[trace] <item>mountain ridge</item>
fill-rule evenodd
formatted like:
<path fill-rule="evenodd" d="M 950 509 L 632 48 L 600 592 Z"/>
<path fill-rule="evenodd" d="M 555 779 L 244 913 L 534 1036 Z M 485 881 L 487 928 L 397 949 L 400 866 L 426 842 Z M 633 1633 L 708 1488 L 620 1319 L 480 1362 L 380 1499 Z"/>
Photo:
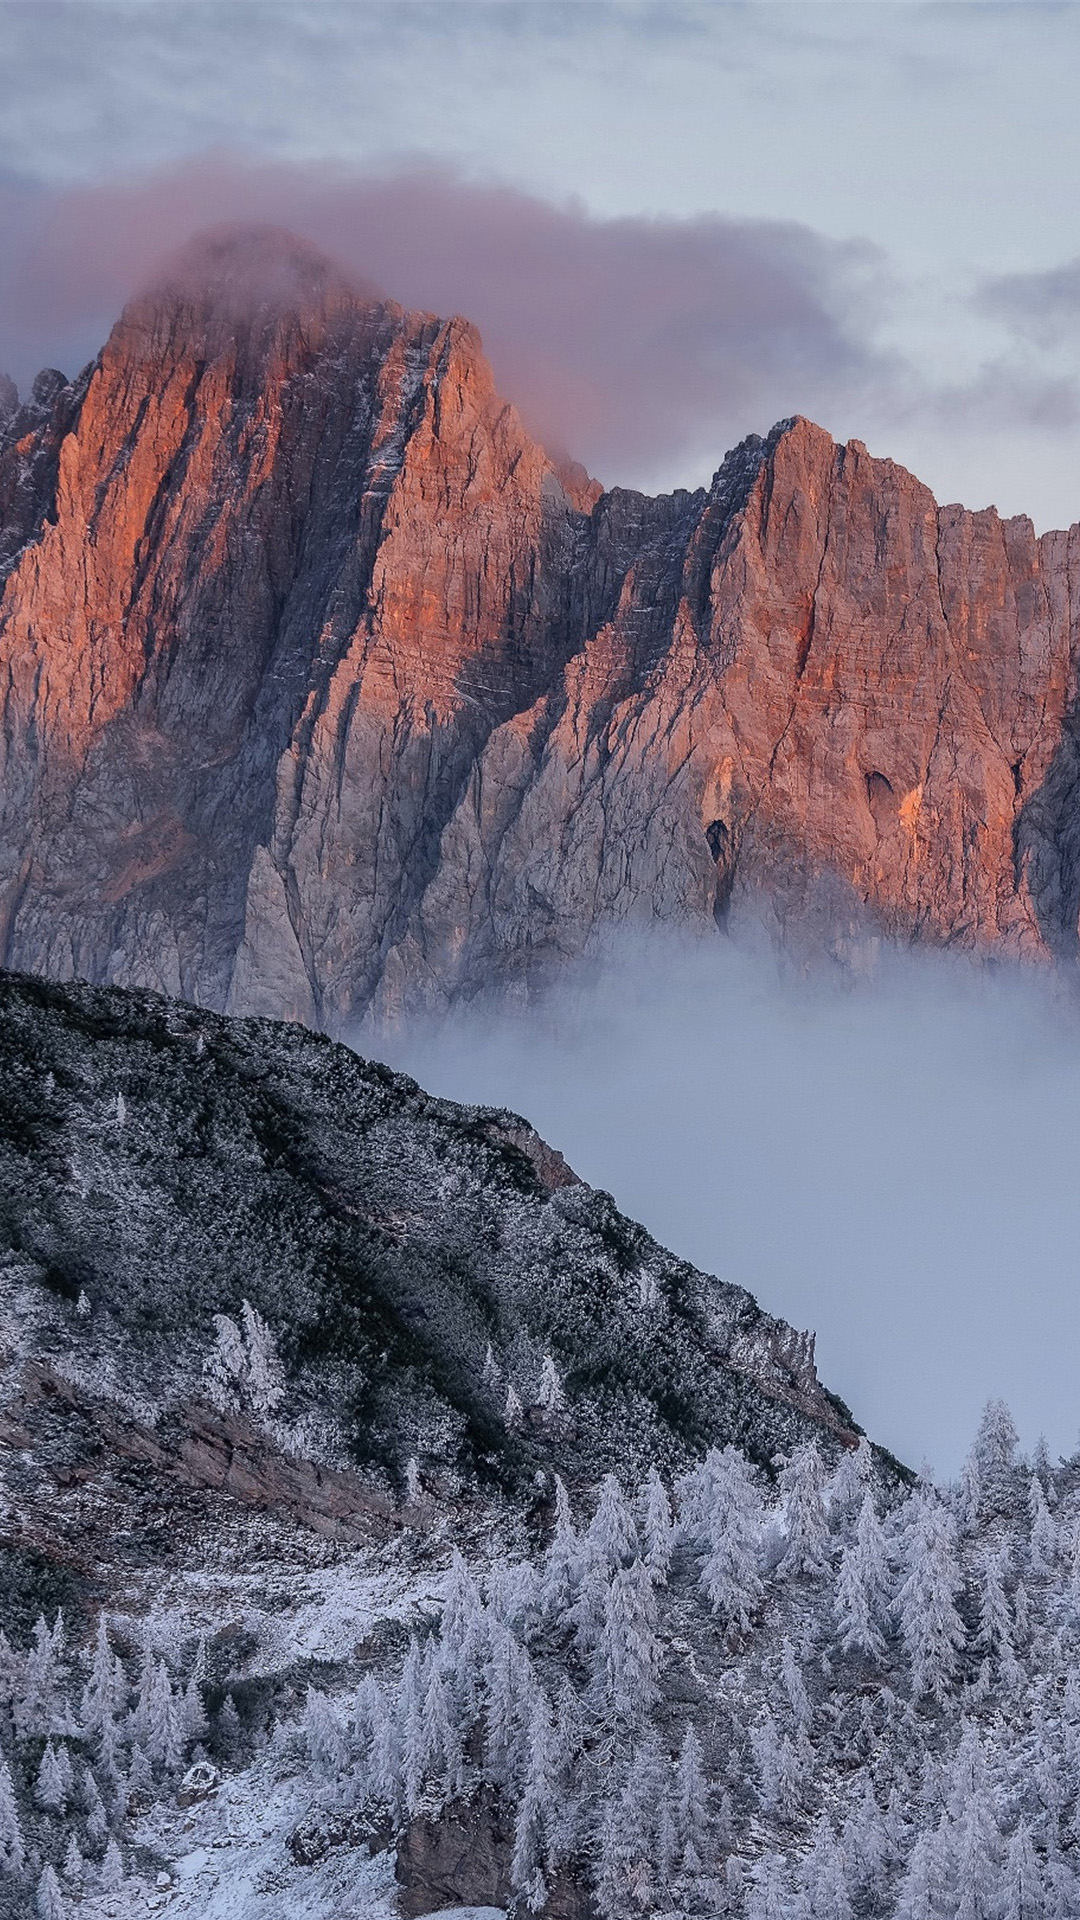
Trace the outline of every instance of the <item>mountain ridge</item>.
<path fill-rule="evenodd" d="M 5 697 L 0 766 L 0 960 L 19 969 L 164 990 L 216 1008 L 291 1017 L 338 1034 L 488 993 L 532 994 L 612 927 L 658 921 L 696 933 L 762 919 L 782 941 L 848 958 L 881 936 L 1037 961 L 1075 959 L 1080 908 L 1080 751 L 1075 699 L 1080 627 L 1080 529 L 1036 537 L 1029 521 L 939 506 L 911 474 L 794 416 L 732 451 L 708 489 L 653 498 L 593 484 L 540 449 L 496 390 L 475 329 L 362 295 L 286 240 L 218 242 L 216 276 L 140 296 L 79 382 L 46 376 L 0 434 L 0 552 L 9 554 L 0 612 Z M 250 293 L 276 250 L 286 250 L 271 300 Z"/>

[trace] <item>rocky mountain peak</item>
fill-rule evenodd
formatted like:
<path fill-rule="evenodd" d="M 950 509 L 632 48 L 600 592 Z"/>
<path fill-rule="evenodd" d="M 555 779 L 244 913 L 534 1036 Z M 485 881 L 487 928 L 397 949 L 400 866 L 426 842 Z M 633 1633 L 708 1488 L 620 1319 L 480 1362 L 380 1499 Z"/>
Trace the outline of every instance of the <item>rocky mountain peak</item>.
<path fill-rule="evenodd" d="M 1032 958 L 1076 955 L 1080 870 L 1073 851 L 1080 759 L 1074 704 L 1080 623 L 1078 530 L 1036 538 L 1029 522 L 939 506 L 914 476 L 797 416 L 733 449 L 708 489 L 654 498 L 597 485 L 535 444 L 495 384 L 474 327 L 377 301 L 291 235 L 250 229 L 211 236 L 126 311 L 95 368 L 70 385 L 58 377 L 10 419 L 0 450 L 0 663 L 9 684 L 0 754 L 0 958 L 36 971 L 158 987 L 216 1007 L 287 1015 L 336 1030 L 489 991 L 529 992 L 616 922 L 727 927 L 745 913 L 840 957 L 880 933 Z"/>

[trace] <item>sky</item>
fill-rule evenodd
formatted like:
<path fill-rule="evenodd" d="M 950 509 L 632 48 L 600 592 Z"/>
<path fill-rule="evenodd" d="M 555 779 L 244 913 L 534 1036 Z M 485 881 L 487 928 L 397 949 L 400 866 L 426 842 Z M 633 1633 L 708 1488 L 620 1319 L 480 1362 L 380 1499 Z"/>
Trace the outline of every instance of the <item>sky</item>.
<path fill-rule="evenodd" d="M 0 360 L 24 386 L 42 360 L 72 368 L 95 351 L 123 299 L 194 229 L 237 218 L 286 222 L 328 246 L 362 279 L 411 304 L 466 311 L 480 326 L 502 385 L 544 440 L 581 458 L 603 481 L 656 488 L 705 482 L 734 441 L 796 411 L 911 467 L 944 499 L 1031 514 L 1040 529 L 1080 518 L 1080 201 L 1080 119 L 1073 104 L 1080 63 L 1080 6 L 874 0 L 607 5 L 595 0 L 213 0 L 0 0 Z"/>
<path fill-rule="evenodd" d="M 0 363 L 25 386 L 41 363 L 73 371 L 97 351 L 121 305 L 194 231 L 238 220 L 285 224 L 330 250 L 356 278 L 408 304 L 468 314 L 480 327 L 501 385 L 539 436 L 610 483 L 657 488 L 704 483 L 735 441 L 797 411 L 910 466 L 943 500 L 1031 515 L 1040 530 L 1080 519 L 1080 5 L 875 0 L 608 5 L 592 0 L 125 0 L 0 0 Z M 903 1457 L 953 1470 L 988 1393 L 1009 1397 L 1030 1443 L 1042 1426 L 1055 1449 L 1072 1450 L 1080 1424 L 1077 1151 L 1078 1026 L 1030 986 L 919 971 L 853 995 L 798 993 L 715 953 L 704 976 L 687 955 L 656 969 L 626 956 L 603 990 L 562 1001 L 563 1032 L 493 1023 L 387 1041 L 447 1092 L 502 1100 L 527 1113 L 576 1165 L 667 1242 L 820 1336 L 822 1373 Z"/>

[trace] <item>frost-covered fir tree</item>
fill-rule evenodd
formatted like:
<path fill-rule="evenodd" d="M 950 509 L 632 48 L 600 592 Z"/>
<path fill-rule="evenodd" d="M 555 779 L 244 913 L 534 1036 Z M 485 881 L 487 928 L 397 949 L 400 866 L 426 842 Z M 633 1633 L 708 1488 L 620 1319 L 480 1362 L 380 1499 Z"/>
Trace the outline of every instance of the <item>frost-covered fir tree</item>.
<path fill-rule="evenodd" d="M 100 1885 L 105 1892 L 115 1892 L 122 1886 L 125 1877 L 123 1857 L 116 1838 L 111 1836 L 107 1845 L 100 1875 Z"/>
<path fill-rule="evenodd" d="M 963 1583 L 957 1552 L 955 1522 L 936 1498 L 924 1491 L 911 1499 L 904 1541 L 904 1574 L 896 1605 L 900 1634 L 910 1665 L 912 1691 L 915 1697 L 931 1696 L 943 1700 L 956 1676 L 966 1633 L 955 1603 Z"/>
<path fill-rule="evenodd" d="M 66 1810 L 68 1795 L 65 1773 L 56 1749 L 50 1739 L 45 1746 L 35 1780 L 34 1794 L 38 1804 L 48 1811 L 61 1814 Z"/>
<path fill-rule="evenodd" d="M 252 1409 L 257 1415 L 265 1416 L 277 1409 L 285 1394 L 285 1377 L 275 1338 L 267 1323 L 246 1298 L 242 1303 L 242 1314 L 246 1363 L 244 1383 Z"/>
<path fill-rule="evenodd" d="M 344 1767 L 348 1756 L 348 1746 L 336 1708 L 323 1692 L 309 1685 L 306 1692 L 302 1724 L 309 1761 L 316 1774 L 326 1782 L 336 1779 Z"/>
<path fill-rule="evenodd" d="M 603 1624 L 597 1648 L 592 1692 L 614 1718 L 632 1723 L 646 1716 L 658 1697 L 657 1676 L 659 1653 L 655 1591 L 648 1570 L 640 1559 L 627 1568 L 613 1572 L 607 1589 Z"/>
<path fill-rule="evenodd" d="M 523 1790 L 517 1807 L 511 1873 L 512 1884 L 532 1911 L 546 1903 L 549 1877 L 560 1859 L 560 1814 L 554 1728 L 550 1706 L 539 1690 L 534 1698 L 528 1731 L 528 1757 Z"/>
<path fill-rule="evenodd" d="M 699 1582 L 725 1635 L 746 1635 L 764 1592 L 759 1563 L 762 1513 L 759 1496 L 745 1459 L 732 1447 L 708 1454 L 700 1479 L 700 1491 L 690 1524 L 706 1551 Z"/>
<path fill-rule="evenodd" d="M 641 1534 L 645 1561 L 655 1583 L 665 1584 L 671 1563 L 674 1540 L 674 1529 L 670 1501 L 662 1480 L 655 1469 L 650 1470 L 639 1498 L 641 1514 Z"/>
<path fill-rule="evenodd" d="M 36 1896 L 36 1912 L 39 1920 L 66 1920 L 68 1909 L 56 1872 L 51 1865 L 47 1864 L 42 1871 L 37 1887 Z"/>
<path fill-rule="evenodd" d="M 863 1497 L 853 1538 L 843 1549 L 837 1582 L 835 1612 L 841 1652 L 856 1654 L 868 1660 L 879 1660 L 884 1656 L 885 1644 L 880 1627 L 888 1602 L 889 1568 L 887 1547 L 877 1516 L 872 1495 L 868 1490 Z"/>
<path fill-rule="evenodd" d="M 25 1858 L 25 1851 L 22 1830 L 11 1774 L 6 1760 L 0 1755 L 0 1873 L 21 1873 Z"/>
<path fill-rule="evenodd" d="M 632 1509 L 616 1477 L 609 1473 L 602 1483 L 596 1512 L 587 1531 L 588 1542 L 608 1569 L 624 1568 L 639 1555 L 640 1547 L 638 1532 Z"/>
<path fill-rule="evenodd" d="M 562 1382 L 555 1362 L 551 1355 L 545 1355 L 542 1364 L 536 1403 L 545 1422 L 552 1423 L 564 1412 L 566 1403 Z"/>
<path fill-rule="evenodd" d="M 555 1475 L 555 1511 L 553 1531 L 545 1556 L 542 1575 L 541 1599 L 544 1612 L 549 1618 L 560 1621 L 566 1617 L 574 1601 L 581 1570 L 581 1548 L 574 1524 L 569 1497 L 564 1481 Z"/>
<path fill-rule="evenodd" d="M 820 1572 L 827 1562 L 829 1528 L 824 1499 L 824 1467 L 817 1442 L 812 1440 L 797 1448 L 781 1472 L 780 1485 L 784 1503 L 785 1545 L 780 1565 L 783 1571 L 792 1577 L 811 1576 Z"/>

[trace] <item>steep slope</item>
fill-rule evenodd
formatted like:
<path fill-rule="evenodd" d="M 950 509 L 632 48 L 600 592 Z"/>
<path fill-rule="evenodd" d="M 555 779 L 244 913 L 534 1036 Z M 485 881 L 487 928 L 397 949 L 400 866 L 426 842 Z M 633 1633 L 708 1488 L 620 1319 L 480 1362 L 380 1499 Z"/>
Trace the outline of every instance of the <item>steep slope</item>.
<path fill-rule="evenodd" d="M 657 1459 L 673 1467 L 711 1444 L 734 1440 L 761 1461 L 808 1431 L 852 1445 L 851 1419 L 815 1378 L 812 1340 L 762 1312 L 743 1290 L 706 1278 L 661 1249 L 605 1196 L 587 1187 L 514 1115 L 432 1099 L 411 1082 L 297 1026 L 232 1021 L 142 993 L 61 986 L 10 976 L 0 979 L 0 1269 L 9 1323 L 27 1329 L 23 1356 L 126 1408 L 166 1446 L 221 1448 L 206 1410 L 217 1400 L 240 1416 L 272 1407 L 279 1446 L 367 1477 L 367 1502 L 404 1487 L 410 1456 L 422 1483 L 448 1494 L 490 1483 L 518 1490 L 553 1461 L 574 1477 Z M 285 1372 L 277 1390 L 263 1397 L 217 1340 L 221 1314 L 243 1327 L 246 1302 L 271 1327 Z M 553 1362 L 560 1393 L 543 1391 L 544 1361 Z"/>
<path fill-rule="evenodd" d="M 558 472 L 498 397 L 473 329 L 364 298 L 288 236 L 251 234 L 206 243 L 180 274 L 129 308 L 96 366 L 71 387 L 46 378 L 0 439 L 0 547 L 9 569 L 0 609 L 4 710 L 0 796 L 0 954 L 10 966 L 175 992 L 214 1008 L 288 1015 L 336 1032 L 491 988 L 528 989 L 613 922 L 662 920 L 703 930 L 744 913 L 839 952 L 873 931 L 1019 956 L 1073 958 L 1080 898 L 1076 677 L 1080 530 L 1035 537 L 1029 521 L 938 506 L 912 475 L 797 419 L 735 449 L 708 490 L 651 500 Z"/>

